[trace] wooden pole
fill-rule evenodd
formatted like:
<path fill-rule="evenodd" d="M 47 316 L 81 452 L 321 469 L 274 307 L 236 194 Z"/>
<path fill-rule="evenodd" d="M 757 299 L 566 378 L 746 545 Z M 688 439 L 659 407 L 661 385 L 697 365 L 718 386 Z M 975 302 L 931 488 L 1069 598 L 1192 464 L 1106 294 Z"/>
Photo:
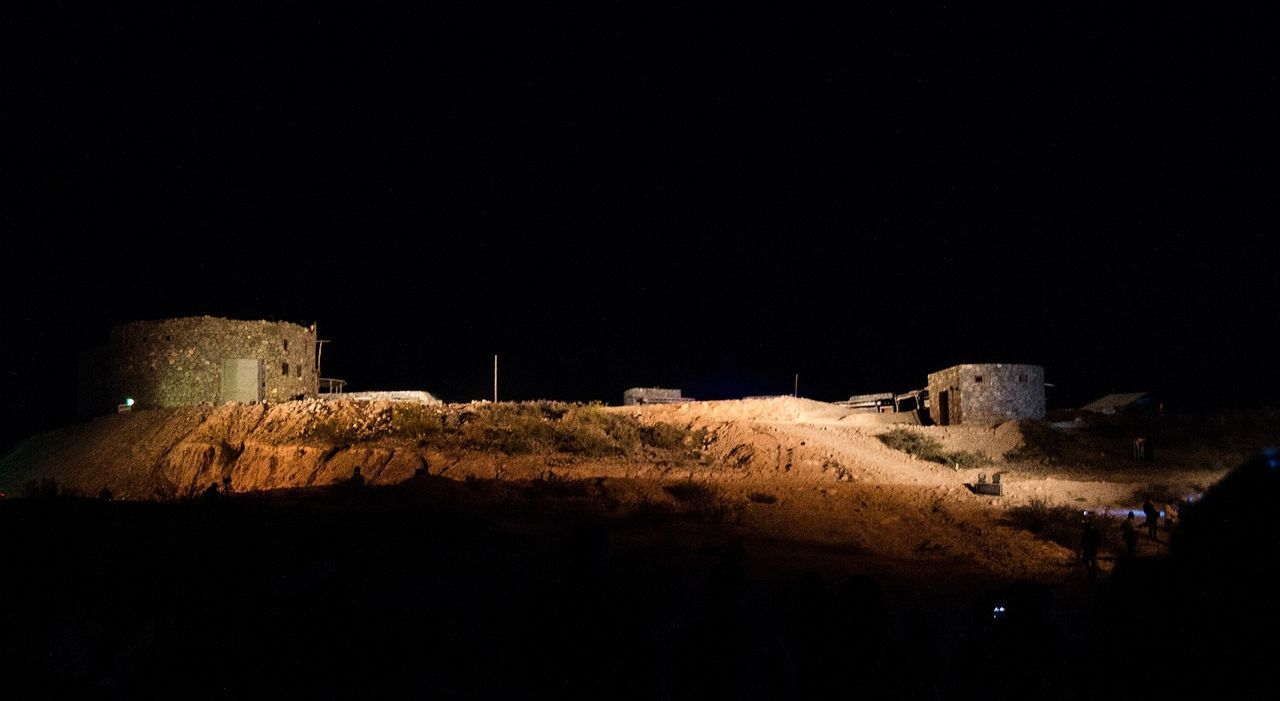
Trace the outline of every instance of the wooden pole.
<path fill-rule="evenodd" d="M 498 355 L 494 354 L 493 379 L 493 402 L 497 404 L 498 398 Z"/>
<path fill-rule="evenodd" d="M 794 382 L 793 397 L 798 397 L 798 374 L 796 372 Z"/>

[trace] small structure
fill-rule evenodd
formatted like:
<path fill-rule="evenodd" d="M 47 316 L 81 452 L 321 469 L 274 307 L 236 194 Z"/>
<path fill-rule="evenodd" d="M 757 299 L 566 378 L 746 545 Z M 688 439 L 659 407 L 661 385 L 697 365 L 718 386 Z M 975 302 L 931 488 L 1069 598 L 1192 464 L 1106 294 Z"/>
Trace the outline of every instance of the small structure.
<path fill-rule="evenodd" d="M 876 393 L 871 394 L 852 395 L 847 401 L 834 402 L 838 405 L 853 409 L 880 412 L 894 412 L 894 393 Z"/>
<path fill-rule="evenodd" d="M 315 325 L 305 326 L 285 322 L 233 320 L 206 316 L 132 322 L 112 328 L 106 345 L 81 354 L 79 372 L 79 413 L 84 418 L 119 410 L 121 400 L 132 410 L 190 405 L 206 402 L 283 401 L 317 396 L 318 390 L 318 343 Z"/>
<path fill-rule="evenodd" d="M 902 412 L 925 411 L 929 408 L 929 392 L 927 388 L 922 388 L 898 394 L 894 396 L 894 412 Z"/>
<path fill-rule="evenodd" d="M 1002 496 L 1003 490 L 1001 480 L 1001 473 L 998 472 L 993 475 L 991 483 L 987 481 L 987 477 L 985 473 L 980 473 L 977 481 L 971 488 L 973 493 L 977 494 L 995 496 Z"/>
<path fill-rule="evenodd" d="M 1113 414 L 1125 411 L 1147 409 L 1156 406 L 1155 398 L 1146 392 L 1136 392 L 1134 393 L 1113 393 L 1082 406 L 1081 410 L 1105 414 Z"/>
<path fill-rule="evenodd" d="M 967 423 L 996 423 L 1007 420 L 1044 418 L 1045 412 L 1045 394 L 1044 371 L 1041 366 L 1020 364 L 961 364 L 928 375 L 929 414 L 932 421 L 940 426 Z"/>
<path fill-rule="evenodd" d="M 624 391 L 623 400 L 623 405 L 657 404 L 676 403 L 692 401 L 692 398 L 682 396 L 680 389 L 669 389 L 668 388 L 632 388 Z"/>
<path fill-rule="evenodd" d="M 342 379 L 322 377 L 318 379 L 318 392 L 320 396 L 333 395 L 341 395 L 345 393 L 346 381 Z"/>

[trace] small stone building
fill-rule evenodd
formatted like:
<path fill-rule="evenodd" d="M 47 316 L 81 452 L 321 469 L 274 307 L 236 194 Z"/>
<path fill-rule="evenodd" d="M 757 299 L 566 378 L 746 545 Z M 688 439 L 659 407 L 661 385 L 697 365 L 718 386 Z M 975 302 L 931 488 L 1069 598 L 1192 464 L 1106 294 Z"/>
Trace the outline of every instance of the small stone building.
<path fill-rule="evenodd" d="M 1045 394 L 1044 371 L 1041 366 L 1020 364 L 961 364 L 928 375 L 929 417 L 935 423 L 941 425 L 980 423 L 994 423 L 1014 419 L 1039 419 L 1045 416 Z"/>
<path fill-rule="evenodd" d="M 691 397 L 683 397 L 680 389 L 654 388 L 632 388 L 624 391 L 623 404 L 627 405 L 673 403 L 692 401 Z"/>
<path fill-rule="evenodd" d="M 82 417 L 110 412 L 127 397 L 133 399 L 135 408 L 171 407 L 209 402 L 283 401 L 317 396 L 319 383 L 316 366 L 317 340 L 315 326 L 306 327 L 286 322 L 246 321 L 204 316 L 127 323 L 112 329 L 107 344 L 80 356 L 79 409 Z"/>

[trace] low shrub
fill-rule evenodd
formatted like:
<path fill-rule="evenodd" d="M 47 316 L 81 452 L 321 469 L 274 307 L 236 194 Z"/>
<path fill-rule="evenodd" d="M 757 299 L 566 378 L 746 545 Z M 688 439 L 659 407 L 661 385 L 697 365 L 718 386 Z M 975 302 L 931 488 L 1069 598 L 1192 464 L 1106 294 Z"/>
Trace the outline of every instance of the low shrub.
<path fill-rule="evenodd" d="M 445 431 L 442 412 L 434 407 L 426 406 L 419 404 L 401 403 L 397 402 L 391 408 L 391 435 L 422 441 L 430 441 L 439 439 Z"/>
<path fill-rule="evenodd" d="M 981 467 L 991 464 L 992 460 L 985 455 L 980 453 L 968 451 L 953 451 L 941 454 L 945 459 L 944 464 L 951 464 L 963 469 Z"/>
<path fill-rule="evenodd" d="M 968 451 L 946 451 L 939 441 L 931 437 L 903 428 L 898 428 L 876 436 L 880 441 L 890 448 L 904 452 L 920 459 L 946 465 L 954 465 L 963 468 L 980 467 L 992 463 L 991 459 L 980 453 Z"/>
<path fill-rule="evenodd" d="M 604 457 L 623 453 L 637 441 L 635 427 L 618 420 L 624 418 L 607 413 L 598 407 L 587 405 L 573 405 L 559 419 L 550 424 L 552 431 L 552 445 L 556 451 L 590 457 Z"/>
<path fill-rule="evenodd" d="M 648 447 L 667 450 L 674 450 L 682 447 L 690 432 L 672 424 L 660 423 L 640 428 L 640 440 L 642 444 Z"/>
<path fill-rule="evenodd" d="M 359 427 L 336 416 L 326 416 L 318 420 L 310 426 L 304 435 L 316 442 L 343 447 L 347 447 L 359 440 Z"/>
<path fill-rule="evenodd" d="M 942 444 L 935 439 L 904 428 L 897 428 L 881 434 L 876 437 L 889 448 L 901 451 L 922 458 L 926 455 L 936 455 L 942 452 Z"/>

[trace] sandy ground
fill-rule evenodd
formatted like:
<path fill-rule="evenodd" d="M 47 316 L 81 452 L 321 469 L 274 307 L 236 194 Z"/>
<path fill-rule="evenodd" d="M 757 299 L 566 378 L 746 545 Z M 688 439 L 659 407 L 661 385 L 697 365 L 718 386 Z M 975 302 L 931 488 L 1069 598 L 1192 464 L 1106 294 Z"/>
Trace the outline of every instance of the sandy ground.
<path fill-rule="evenodd" d="M 1052 466 L 1005 462 L 1004 453 L 1021 445 L 1022 435 L 1014 422 L 993 426 L 914 426 L 913 416 L 853 412 L 833 404 L 785 398 L 696 403 L 628 408 L 644 421 L 669 421 L 709 430 L 708 452 L 719 469 L 710 476 L 728 492 L 748 499 L 753 490 L 778 497 L 776 505 L 750 504 L 743 521 L 751 530 L 797 541 L 850 545 L 894 558 L 974 564 L 1009 577 L 1059 581 L 1078 574 L 1076 553 L 1007 524 L 1007 510 L 1035 500 L 1092 511 L 1141 510 L 1133 495 L 1156 482 L 1189 495 L 1223 477 L 1224 470 L 1190 470 L 1090 474 L 1076 466 L 1056 472 Z M 979 469 L 959 469 L 917 459 L 885 446 L 875 436 L 889 430 L 903 427 L 938 439 L 947 449 L 977 452 L 990 457 L 994 463 Z M 1000 472 L 1005 494 L 1000 497 L 974 495 L 965 485 Z M 1142 542 L 1143 551 L 1160 550 L 1162 544 Z"/>
<path fill-rule="evenodd" d="M 1223 470 L 1106 471 L 1005 462 L 1004 455 L 1023 441 L 1017 425 L 936 427 L 919 425 L 914 416 L 864 413 L 817 401 L 781 398 L 608 408 L 646 424 L 667 423 L 706 433 L 696 458 L 677 460 L 655 453 L 603 459 L 557 454 L 510 456 L 495 452 L 442 453 L 419 441 L 378 437 L 391 414 L 387 401 L 312 401 L 267 405 L 202 406 L 111 416 L 33 438 L 0 461 L 0 489 L 19 494 L 23 484 L 47 476 L 85 495 L 106 487 L 122 498 L 177 498 L 191 495 L 226 476 L 237 491 L 313 486 L 338 482 L 358 467 L 372 484 L 397 483 L 422 470 L 456 479 L 593 479 L 621 509 L 680 504 L 664 487 L 683 480 L 712 485 L 731 524 L 749 538 L 774 545 L 781 552 L 820 549 L 855 552 L 906 569 L 980 571 L 1004 578 L 1062 582 L 1080 574 L 1075 553 L 1009 524 L 1008 509 L 1037 500 L 1091 511 L 1135 509 L 1133 495 L 1155 481 L 1189 494 L 1222 478 Z M 979 452 L 994 461 L 982 469 L 961 469 L 921 460 L 885 446 L 876 436 L 899 427 L 937 438 L 947 449 Z M 344 445 L 325 445 L 309 434 L 318 417 L 348 421 L 358 439 Z M 1000 472 L 1005 496 L 978 496 L 965 485 Z M 1144 550 L 1162 546 L 1143 542 Z"/>

